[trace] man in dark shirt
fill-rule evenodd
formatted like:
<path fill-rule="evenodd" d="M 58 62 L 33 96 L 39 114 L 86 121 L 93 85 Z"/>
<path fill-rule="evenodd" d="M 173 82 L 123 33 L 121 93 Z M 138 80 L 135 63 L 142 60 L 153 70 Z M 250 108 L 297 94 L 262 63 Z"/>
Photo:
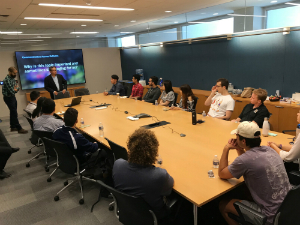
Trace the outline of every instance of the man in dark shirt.
<path fill-rule="evenodd" d="M 266 100 L 267 96 L 267 91 L 264 89 L 259 88 L 254 90 L 250 99 L 251 103 L 245 106 L 242 112 L 238 118 L 234 120 L 231 121 L 233 122 L 237 122 L 250 121 L 255 122 L 261 129 L 265 117 L 269 117 L 270 115 L 269 111 L 263 103 Z"/>
<path fill-rule="evenodd" d="M 160 89 L 157 85 L 158 81 L 158 78 L 155 76 L 153 76 L 149 78 L 149 84 L 150 88 L 143 98 L 143 100 L 142 101 L 151 103 L 155 103 L 155 101 L 156 99 L 157 101 L 161 94 L 161 90 Z"/>
<path fill-rule="evenodd" d="M 120 96 L 126 96 L 127 93 L 125 93 L 125 89 L 123 85 L 122 84 L 118 82 L 119 77 L 116 75 L 112 75 L 111 78 L 111 82 L 113 85 L 110 91 L 108 92 L 104 92 L 104 95 L 116 95 L 118 92 Z"/>
<path fill-rule="evenodd" d="M 153 131 L 147 130 L 143 128 L 140 128 L 133 133 L 129 138 L 127 143 L 128 153 L 128 162 L 121 158 L 115 161 L 113 169 L 113 178 L 116 189 L 131 195 L 142 197 L 152 208 L 159 222 L 160 221 L 166 219 L 168 216 L 168 211 L 165 203 L 163 197 L 171 194 L 174 182 L 173 178 L 169 175 L 165 169 L 154 166 L 158 152 L 159 143 Z"/>
<path fill-rule="evenodd" d="M 52 99 L 54 99 L 54 95 L 57 95 L 60 91 L 64 94 L 67 90 L 67 82 L 62 75 L 58 74 L 57 75 L 57 70 L 55 66 L 51 66 L 50 68 L 49 66 L 50 75 L 47 76 L 44 80 L 44 85 L 45 89 L 49 92 Z"/>

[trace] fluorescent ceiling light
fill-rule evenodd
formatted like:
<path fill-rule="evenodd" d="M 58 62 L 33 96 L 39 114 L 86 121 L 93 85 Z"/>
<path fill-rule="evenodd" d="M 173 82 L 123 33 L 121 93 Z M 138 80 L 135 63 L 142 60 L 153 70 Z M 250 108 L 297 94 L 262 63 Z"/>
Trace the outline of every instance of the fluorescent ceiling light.
<path fill-rule="evenodd" d="M 189 22 L 187 23 L 195 24 L 208 23 L 210 22 Z"/>
<path fill-rule="evenodd" d="M 39 36 L 35 37 L 32 38 L 53 38 L 51 37 L 46 37 Z"/>
<path fill-rule="evenodd" d="M 277 3 L 277 1 L 272 1 L 269 3 Z"/>
<path fill-rule="evenodd" d="M 31 36 L 46 35 L 59 35 L 62 33 L 45 33 L 43 34 L 7 34 L 10 35 L 16 35 L 27 36 Z"/>
<path fill-rule="evenodd" d="M 214 13 L 213 15 L 218 15 L 218 13 Z"/>
<path fill-rule="evenodd" d="M 131 20 L 133 21 L 129 21 L 132 22 L 137 22 L 135 20 Z"/>
<path fill-rule="evenodd" d="M 0 30 L 0 34 L 20 34 L 24 32 L 14 32 L 16 31 L 12 32 L 1 32 Z"/>
<path fill-rule="evenodd" d="M 24 26 L 28 24 L 20 24 L 20 25 Z"/>
<path fill-rule="evenodd" d="M 31 41 L 34 42 L 41 42 L 45 40 L 21 40 L 19 41 L 26 42 L 30 41 L 31 43 Z"/>
<path fill-rule="evenodd" d="M 131 11 L 135 9 L 127 8 L 121 8 L 105 7 L 89 6 L 73 5 L 54 4 L 44 3 L 39 3 L 40 6 L 44 6 L 57 7 L 74 8 L 92 9 L 105 10 L 114 10 L 127 11 Z"/>
<path fill-rule="evenodd" d="M 125 34 L 133 33 L 134 32 L 119 32 Z"/>
<path fill-rule="evenodd" d="M 267 17 L 264 15 L 251 15 L 237 14 L 228 14 L 226 15 L 233 16 L 240 16 L 253 17 Z"/>
<path fill-rule="evenodd" d="M 69 34 L 95 34 L 100 32 L 72 32 Z"/>
<path fill-rule="evenodd" d="M 81 36 L 77 36 L 75 37 L 79 37 Z"/>
<path fill-rule="evenodd" d="M 167 13 L 173 12 L 171 11 L 164 11 Z"/>
<path fill-rule="evenodd" d="M 178 23 L 176 20 L 174 23 Z"/>
<path fill-rule="evenodd" d="M 7 45 L 18 44 L 20 43 L 0 43 L 2 45 Z"/>
<path fill-rule="evenodd" d="M 81 21 L 96 22 L 100 22 L 104 20 L 96 19 L 81 19 L 65 18 L 51 18 L 35 17 L 26 17 L 23 19 L 36 20 L 47 20 L 62 21 Z"/>
<path fill-rule="evenodd" d="M 300 5 L 299 3 L 285 3 L 285 4 L 298 6 Z"/>
<path fill-rule="evenodd" d="M 86 25 L 80 25 L 83 26 L 88 26 Z"/>

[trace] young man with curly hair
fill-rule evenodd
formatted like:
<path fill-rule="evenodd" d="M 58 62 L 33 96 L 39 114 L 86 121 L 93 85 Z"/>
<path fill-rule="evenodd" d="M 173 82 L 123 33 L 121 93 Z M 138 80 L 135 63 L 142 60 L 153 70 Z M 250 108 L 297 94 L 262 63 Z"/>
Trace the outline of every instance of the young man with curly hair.
<path fill-rule="evenodd" d="M 154 166 L 158 153 L 159 144 L 154 132 L 141 128 L 133 133 L 128 139 L 127 145 L 128 151 L 128 161 L 121 159 L 115 161 L 113 169 L 113 178 L 116 189 L 135 196 L 141 196 L 152 208 L 159 222 L 165 220 L 168 216 L 169 212 L 163 198 L 171 194 L 174 182 L 173 178 L 169 175 L 165 169 L 159 168 Z"/>

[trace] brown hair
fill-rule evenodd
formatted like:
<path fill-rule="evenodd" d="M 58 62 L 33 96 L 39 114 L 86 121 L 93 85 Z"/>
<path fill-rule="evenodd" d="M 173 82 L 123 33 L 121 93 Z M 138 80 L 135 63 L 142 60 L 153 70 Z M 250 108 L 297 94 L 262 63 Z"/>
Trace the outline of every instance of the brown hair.
<path fill-rule="evenodd" d="M 128 162 L 145 166 L 150 166 L 154 164 L 158 155 L 158 149 L 159 143 L 154 133 L 154 132 L 151 131 L 144 128 L 140 128 L 136 130 L 135 129 L 134 133 L 129 136 L 127 143 L 127 147 L 129 151 L 128 154 Z"/>
<path fill-rule="evenodd" d="M 8 72 L 15 72 L 13 71 L 17 69 L 14 67 L 9 67 L 8 70 Z"/>
<path fill-rule="evenodd" d="M 253 94 L 257 95 L 259 101 L 260 99 L 262 103 L 266 100 L 268 94 L 266 90 L 264 89 L 258 88 L 260 89 L 255 89 L 253 92 Z"/>
<path fill-rule="evenodd" d="M 187 107 L 187 105 L 188 97 L 192 97 L 193 101 L 195 98 L 195 97 L 190 86 L 187 84 L 183 85 L 180 88 L 180 89 L 182 92 L 182 105 L 185 110 Z"/>
<path fill-rule="evenodd" d="M 227 91 L 229 83 L 227 79 L 223 78 L 221 78 L 217 80 L 217 82 L 221 82 L 221 87 L 225 86 Z"/>

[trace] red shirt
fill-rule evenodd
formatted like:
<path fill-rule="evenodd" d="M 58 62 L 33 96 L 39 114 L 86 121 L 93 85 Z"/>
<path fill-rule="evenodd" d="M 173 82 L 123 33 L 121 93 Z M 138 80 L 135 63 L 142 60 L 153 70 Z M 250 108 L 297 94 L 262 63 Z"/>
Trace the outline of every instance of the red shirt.
<path fill-rule="evenodd" d="M 142 98 L 143 94 L 143 87 L 140 83 L 136 83 L 138 84 L 133 85 L 131 95 L 133 97 L 137 97 Z"/>

